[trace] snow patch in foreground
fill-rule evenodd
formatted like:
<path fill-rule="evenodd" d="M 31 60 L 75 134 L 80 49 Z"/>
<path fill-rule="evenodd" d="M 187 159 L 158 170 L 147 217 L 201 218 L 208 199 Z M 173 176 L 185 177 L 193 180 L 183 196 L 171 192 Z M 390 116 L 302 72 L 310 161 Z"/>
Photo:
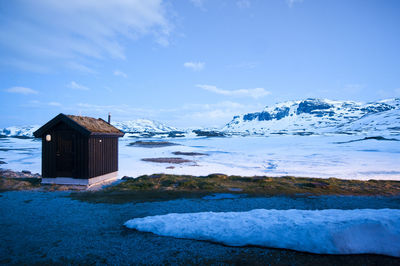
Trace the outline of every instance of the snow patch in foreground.
<path fill-rule="evenodd" d="M 246 212 L 208 212 L 159 215 L 133 219 L 126 222 L 124 226 L 141 231 L 154 233 L 158 235 L 217 242 L 232 246 L 238 246 L 253 245 L 286 249 L 323 254 L 355 254 L 368 253 L 381 254 L 400 257 L 400 209 L 382 209 L 376 210 L 372 209 L 338 210 L 334 209 L 320 210 L 274 210 L 258 209 Z"/>

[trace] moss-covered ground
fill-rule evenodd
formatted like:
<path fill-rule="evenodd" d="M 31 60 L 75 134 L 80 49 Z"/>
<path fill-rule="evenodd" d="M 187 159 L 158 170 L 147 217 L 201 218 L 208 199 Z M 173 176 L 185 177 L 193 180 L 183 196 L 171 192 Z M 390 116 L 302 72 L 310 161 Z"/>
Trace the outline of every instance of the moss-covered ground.
<path fill-rule="evenodd" d="M 334 195 L 353 195 L 376 196 L 393 196 L 400 195 L 400 181 L 371 180 L 367 181 L 355 180 L 346 180 L 334 178 L 325 179 L 315 178 L 304 178 L 288 176 L 278 177 L 255 176 L 253 177 L 231 176 L 216 174 L 205 176 L 173 175 L 158 174 L 153 175 L 146 175 L 133 179 L 129 179 L 116 185 L 97 191 L 91 191 L 72 193 L 71 196 L 76 199 L 92 202 L 117 203 L 122 203 L 132 201 L 151 201 L 168 200 L 180 198 L 195 198 L 204 196 L 213 193 L 219 193 L 246 194 L 251 197 L 285 195 L 285 196 Z"/>
<path fill-rule="evenodd" d="M 41 183 L 41 179 L 35 178 L 10 178 L 0 177 L 0 192 L 12 191 L 19 190 L 36 190 L 40 188 L 41 186 L 40 181 Z"/>

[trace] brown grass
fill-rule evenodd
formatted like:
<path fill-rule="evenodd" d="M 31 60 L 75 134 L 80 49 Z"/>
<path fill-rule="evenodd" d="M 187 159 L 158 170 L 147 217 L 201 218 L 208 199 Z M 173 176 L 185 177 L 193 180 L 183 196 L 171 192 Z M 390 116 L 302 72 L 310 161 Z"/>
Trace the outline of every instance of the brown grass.
<path fill-rule="evenodd" d="M 119 203 L 133 201 L 149 201 L 199 197 L 212 193 L 227 193 L 246 194 L 249 196 L 267 196 L 284 195 L 288 196 L 305 195 L 341 195 L 390 196 L 400 195 L 400 181 L 371 180 L 367 181 L 353 180 L 346 180 L 334 178 L 325 179 L 313 178 L 298 178 L 289 176 L 277 177 L 256 176 L 252 177 L 230 176 L 219 174 L 215 174 L 207 176 L 174 175 L 158 174 L 159 175 L 141 176 L 135 179 L 130 179 L 115 186 L 109 187 L 103 190 L 94 192 L 73 193 L 71 197 L 82 200 L 93 202 L 102 202 Z M 233 188 L 242 191 L 232 191 Z"/>
<path fill-rule="evenodd" d="M 50 191 L 48 192 L 55 191 L 77 191 L 84 190 L 87 188 L 84 186 L 59 185 L 51 184 L 53 185 L 41 185 L 41 178 L 12 178 L 0 177 L 0 192 L 15 191 Z"/>

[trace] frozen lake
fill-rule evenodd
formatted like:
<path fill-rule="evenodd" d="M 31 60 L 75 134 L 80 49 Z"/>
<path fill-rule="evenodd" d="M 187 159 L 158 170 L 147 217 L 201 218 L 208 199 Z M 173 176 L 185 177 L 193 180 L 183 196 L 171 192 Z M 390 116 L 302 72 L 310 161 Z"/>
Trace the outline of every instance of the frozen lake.
<path fill-rule="evenodd" d="M 139 138 L 123 137 L 119 143 L 119 176 L 135 176 L 158 173 L 201 175 L 219 173 L 248 176 L 259 175 L 278 176 L 287 175 L 324 178 L 335 177 L 349 179 L 383 179 L 400 180 L 400 141 L 395 137 L 389 137 L 385 140 L 369 139 L 363 140 L 364 136 L 296 136 L 242 137 L 209 138 L 191 137 L 179 138 Z M 41 144 L 40 140 L 8 138 L 1 138 L 0 143 L 0 160 L 6 162 L 2 167 L 14 170 L 29 170 L 33 172 L 40 172 Z M 178 144 L 173 146 L 151 148 L 136 146 L 129 146 L 130 142 L 141 141 L 166 141 Z M 193 161 L 180 164 L 147 162 L 140 160 L 144 158 L 161 158 L 163 157 L 178 157 Z M 194 152 L 208 154 L 201 156 L 173 155 L 173 152 Z"/>

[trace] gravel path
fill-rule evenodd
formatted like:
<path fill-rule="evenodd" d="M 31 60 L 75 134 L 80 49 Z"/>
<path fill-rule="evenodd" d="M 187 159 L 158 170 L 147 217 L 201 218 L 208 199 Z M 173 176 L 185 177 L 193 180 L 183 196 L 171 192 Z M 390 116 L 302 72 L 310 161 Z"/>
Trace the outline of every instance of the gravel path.
<path fill-rule="evenodd" d="M 336 256 L 316 255 L 292 251 L 250 247 L 230 247 L 206 242 L 171 238 L 130 230 L 123 227 L 123 223 L 132 218 L 159 214 L 210 211 L 244 211 L 261 208 L 270 209 L 317 209 L 336 208 L 345 209 L 368 208 L 400 208 L 400 197 L 391 198 L 385 197 L 342 197 L 332 196 L 291 198 L 287 197 L 253 198 L 246 198 L 215 200 L 188 199 L 160 202 L 116 204 L 91 204 L 70 199 L 67 192 L 45 192 L 18 191 L 0 193 L 0 264 L 146 264 L 196 264 L 200 263 L 237 264 L 243 263 L 256 264 L 328 264 L 372 264 L 376 263 L 390 265 L 400 264 L 400 260 L 389 257 L 372 255 Z"/>

